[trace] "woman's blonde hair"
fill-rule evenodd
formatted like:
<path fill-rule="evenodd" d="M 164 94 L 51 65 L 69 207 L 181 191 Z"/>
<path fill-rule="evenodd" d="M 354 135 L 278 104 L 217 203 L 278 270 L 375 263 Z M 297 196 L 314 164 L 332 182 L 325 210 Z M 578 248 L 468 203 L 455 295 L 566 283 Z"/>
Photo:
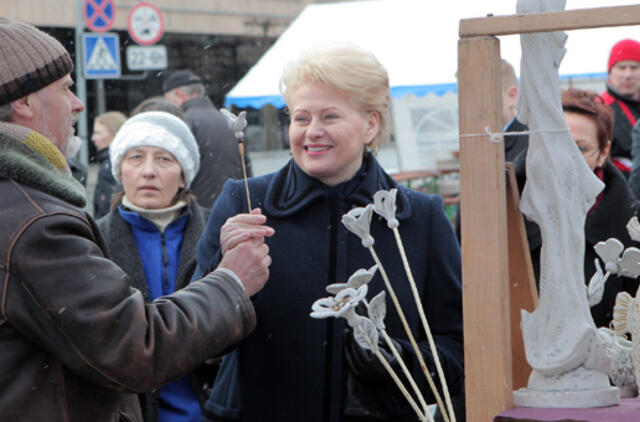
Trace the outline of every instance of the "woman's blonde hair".
<path fill-rule="evenodd" d="M 388 140 L 390 135 L 390 91 L 388 74 L 386 70 L 373 54 L 361 48 L 349 43 L 332 43 L 314 47 L 302 55 L 296 60 L 287 64 L 284 69 L 280 82 L 280 90 L 288 107 L 291 107 L 291 101 L 297 89 L 306 84 L 323 84 L 333 88 L 350 99 L 355 107 L 364 112 L 376 112 L 379 116 L 379 130 L 369 147 L 372 152 L 376 153 L 382 143 Z"/>
<path fill-rule="evenodd" d="M 125 122 L 127 118 L 124 114 L 118 111 L 110 111 L 101 114 L 95 117 L 95 121 L 105 126 L 112 136 L 115 136 L 120 128 Z"/>

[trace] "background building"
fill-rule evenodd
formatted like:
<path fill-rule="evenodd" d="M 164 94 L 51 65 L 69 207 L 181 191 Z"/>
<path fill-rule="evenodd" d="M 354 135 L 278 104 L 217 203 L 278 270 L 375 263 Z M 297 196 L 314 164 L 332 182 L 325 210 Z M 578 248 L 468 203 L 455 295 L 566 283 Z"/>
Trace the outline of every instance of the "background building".
<path fill-rule="evenodd" d="M 114 25 L 109 31 L 119 34 L 122 75 L 119 79 L 86 80 L 86 133 L 78 132 L 84 139 L 90 137 L 94 117 L 106 110 L 118 110 L 127 114 L 140 102 L 146 98 L 160 94 L 162 81 L 166 75 L 174 70 L 189 68 L 201 76 L 207 85 L 209 95 L 218 107 L 222 107 L 225 95 L 258 59 L 307 4 L 317 2 L 310 0 L 190 0 L 150 0 L 146 2 L 154 5 L 161 11 L 164 22 L 164 34 L 157 44 L 167 46 L 168 67 L 164 70 L 144 71 L 132 71 L 127 67 L 126 47 L 137 44 L 128 33 L 128 19 L 130 11 L 141 2 L 132 0 L 115 0 Z M 83 0 L 1 0 L 0 5 L 0 15 L 34 24 L 59 39 L 71 53 L 75 61 L 76 43 L 76 27 L 82 16 Z M 88 157 L 91 162 L 95 151 L 92 143 L 88 142 Z M 261 116 L 256 115 L 252 119 L 261 120 Z M 89 28 L 83 28 L 83 32 L 90 32 Z M 73 77 L 78 82 L 78 74 Z"/>

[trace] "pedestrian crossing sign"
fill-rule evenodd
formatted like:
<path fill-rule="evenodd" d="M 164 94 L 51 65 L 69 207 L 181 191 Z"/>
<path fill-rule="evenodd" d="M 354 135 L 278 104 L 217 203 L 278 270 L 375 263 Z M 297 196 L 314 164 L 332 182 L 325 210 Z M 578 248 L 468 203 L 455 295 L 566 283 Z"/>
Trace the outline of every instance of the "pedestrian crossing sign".
<path fill-rule="evenodd" d="M 121 69 L 120 52 L 119 37 L 117 33 L 108 33 L 87 33 L 83 34 L 83 54 L 84 74 L 86 79 L 118 79 L 121 75 Z"/>

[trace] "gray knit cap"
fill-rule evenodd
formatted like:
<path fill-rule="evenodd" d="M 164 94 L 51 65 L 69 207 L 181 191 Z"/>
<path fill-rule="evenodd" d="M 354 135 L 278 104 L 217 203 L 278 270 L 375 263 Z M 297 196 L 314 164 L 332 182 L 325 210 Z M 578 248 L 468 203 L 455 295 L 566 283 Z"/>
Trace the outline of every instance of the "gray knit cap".
<path fill-rule="evenodd" d="M 42 31 L 31 25 L 9 19 L 4 17 L 0 17 L 0 105 L 22 98 L 45 87 L 67 75 L 73 70 L 73 63 L 69 54 L 59 41 Z"/>
<path fill-rule="evenodd" d="M 179 118 L 170 113 L 157 111 L 139 113 L 127 120 L 117 133 L 114 139 L 109 146 L 112 175 L 119 181 L 119 171 L 121 162 L 127 151 L 133 148 L 144 146 L 150 146 L 164 149 L 173 155 L 181 166 L 185 178 L 186 188 L 189 188 L 199 169 L 200 161 L 200 155 L 197 143 L 189 127 Z"/>

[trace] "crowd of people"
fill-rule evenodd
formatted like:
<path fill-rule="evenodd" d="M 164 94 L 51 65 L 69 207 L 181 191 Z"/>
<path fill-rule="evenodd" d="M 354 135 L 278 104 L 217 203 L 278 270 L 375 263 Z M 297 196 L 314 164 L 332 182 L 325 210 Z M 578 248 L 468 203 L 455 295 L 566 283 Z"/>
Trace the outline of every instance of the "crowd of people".
<path fill-rule="evenodd" d="M 416 416 L 374 354 L 357 344 L 350 326 L 341 319 L 310 319 L 311 303 L 326 295 L 326 286 L 346 281 L 356 270 L 375 264 L 361 240 L 341 224 L 341 217 L 355 207 L 365 207 L 379 190 L 396 189 L 397 222 L 438 355 L 434 356 L 415 311 L 407 324 L 418 344 L 418 355 L 405 335 L 401 318 L 390 310 L 384 322 L 392 342 L 379 346 L 395 367 L 394 355 L 402 358 L 429 402 L 434 402 L 419 364 L 423 359 L 432 375 L 440 361 L 458 420 L 464 420 L 464 392 L 461 257 L 454 230 L 444 213 L 442 199 L 398 185 L 376 160 L 376 152 L 390 136 L 390 91 L 387 71 L 373 54 L 348 43 L 314 47 L 285 66 L 280 84 L 290 115 L 290 161 L 274 173 L 252 178 L 249 156 L 244 157 L 250 176 L 245 182 L 234 132 L 206 94 L 204 82 L 190 70 L 175 71 L 164 80 L 162 94 L 144 101 L 128 114 L 113 110 L 95 117 L 92 137 L 101 167 L 93 201 L 93 216 L 86 212 L 86 191 L 72 172 L 71 160 L 79 149 L 73 126 L 85 106 L 73 93 L 71 56 L 57 40 L 31 25 L 0 17 L 0 43 L 16 43 L 10 66 L 0 67 L 0 194 L 5 202 L 0 223 L 0 357 L 2 363 L 0 412 L 6 420 L 192 422 L 203 421 L 332 421 L 416 421 Z M 635 193 L 640 189 L 640 42 L 623 39 L 611 49 L 607 90 L 600 95 L 576 89 L 562 92 L 562 105 L 570 132 L 590 168 L 606 185 L 586 220 L 585 278 L 594 273 L 592 245 L 612 235 L 631 245 L 623 224 L 638 211 Z M 394 234 L 382 219 L 373 219 L 369 228 L 403 309 L 416 309 L 407 287 L 404 263 L 395 246 Z M 527 130 L 516 118 L 517 81 L 511 65 L 503 63 L 504 131 L 515 132 Z M 619 277 L 609 281 L 604 301 L 592 311 L 597 326 L 606 326 L 611 319 L 612 299 L 618 291 L 636 292 L 638 281 Z M 504 140 L 506 157 L 522 168 L 526 159 L 527 135 L 515 135 Z M 376 273 L 367 286 L 374 294 L 385 289 L 382 274 Z M 535 228 L 527 225 L 532 257 L 539 253 Z"/>

